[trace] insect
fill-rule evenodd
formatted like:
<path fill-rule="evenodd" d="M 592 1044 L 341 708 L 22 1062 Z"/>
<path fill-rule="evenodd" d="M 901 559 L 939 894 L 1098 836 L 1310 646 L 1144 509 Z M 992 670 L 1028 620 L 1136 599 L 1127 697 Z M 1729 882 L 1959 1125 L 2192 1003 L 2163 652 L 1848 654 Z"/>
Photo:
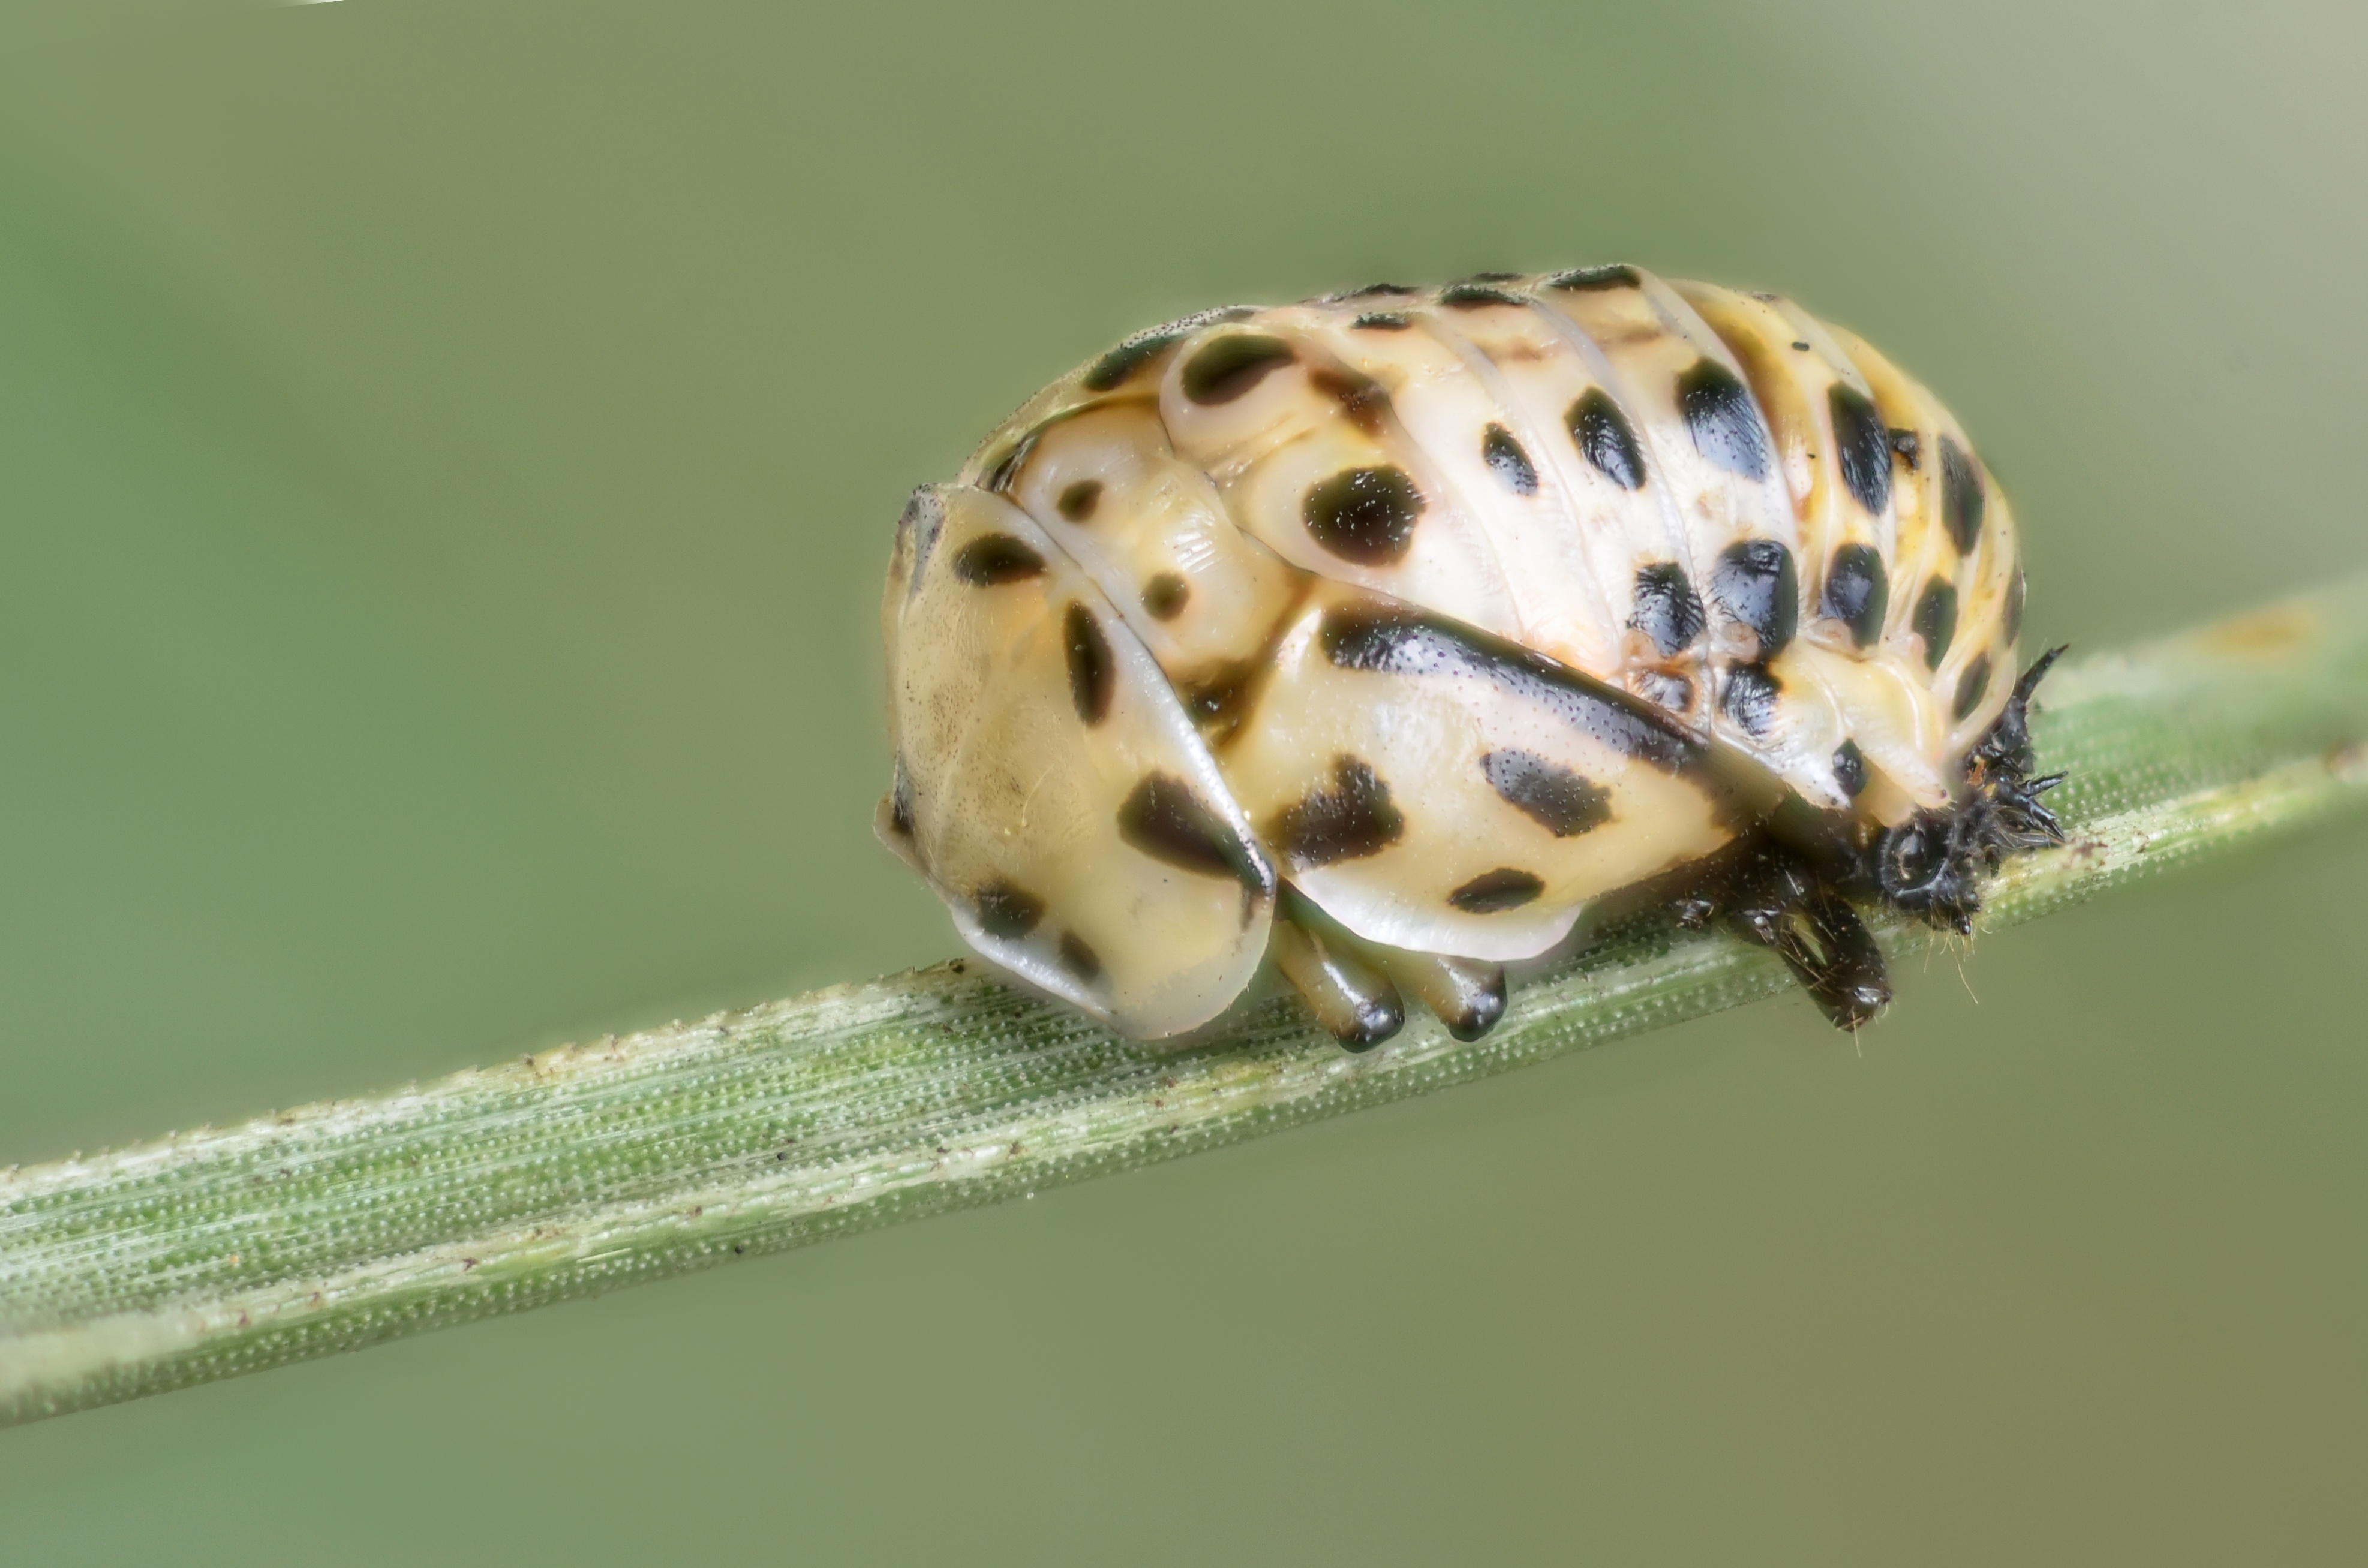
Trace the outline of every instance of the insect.
<path fill-rule="evenodd" d="M 1717 924 L 1779 952 L 1830 1019 L 1854 1029 L 1890 999 L 1881 954 L 1850 901 L 1880 901 L 1942 927 L 1970 931 L 1980 872 L 2061 835 L 2032 773 L 2026 704 L 2053 653 L 2014 676 L 2025 589 L 2009 509 L 1952 416 L 1871 347 L 1789 302 L 1615 266 L 1535 276 L 1484 274 L 1429 291 L 1383 284 L 1289 306 L 1214 310 L 1135 335 L 1041 392 L 984 442 L 953 483 L 918 490 L 898 523 L 882 609 L 896 760 L 878 833 L 938 891 L 965 939 L 993 960 L 1141 1039 L 1190 1030 L 1227 1007 L 1269 957 L 1345 1045 L 1361 1050 L 1396 1031 L 1411 994 L 1463 1039 L 1486 1031 L 1506 1007 L 1504 965 L 1553 949 L 1595 900 L 1647 883 L 1691 926 Z"/>

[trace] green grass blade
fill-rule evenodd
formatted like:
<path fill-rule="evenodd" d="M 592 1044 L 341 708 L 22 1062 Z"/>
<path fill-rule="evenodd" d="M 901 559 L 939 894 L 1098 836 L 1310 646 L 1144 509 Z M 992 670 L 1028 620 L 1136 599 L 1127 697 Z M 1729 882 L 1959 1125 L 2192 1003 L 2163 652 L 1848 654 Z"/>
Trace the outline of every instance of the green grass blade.
<path fill-rule="evenodd" d="M 1345 1056 L 1284 997 L 1253 1006 L 1218 1042 L 1167 1054 L 1128 1043 L 959 962 L 666 1028 L 564 1049 L 379 1096 L 330 1103 L 0 1176 L 0 1423 L 17 1422 L 233 1375 L 1145 1164 L 1504 1070 L 1770 995 L 1791 983 L 1768 954 L 1644 916 L 1615 927 L 1517 988 L 1507 1020 L 1482 1042 L 1459 1044 L 1426 1019 L 1369 1056 Z M 2131 651 L 2070 663 L 2050 680 L 2035 731 L 2043 766 L 2072 776 L 2056 797 L 2071 842 L 2013 863 L 1989 890 L 1989 926 L 2028 920 L 2117 883 L 2368 802 L 2368 584 L 2362 582 Z M 1895 955 L 1936 945 L 1928 931 L 1884 927 Z"/>

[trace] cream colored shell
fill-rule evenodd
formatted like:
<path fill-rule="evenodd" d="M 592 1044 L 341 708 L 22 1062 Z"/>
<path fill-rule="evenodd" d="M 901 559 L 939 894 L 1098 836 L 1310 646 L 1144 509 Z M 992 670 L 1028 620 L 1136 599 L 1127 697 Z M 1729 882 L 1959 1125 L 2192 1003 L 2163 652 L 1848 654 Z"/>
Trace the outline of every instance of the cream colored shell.
<path fill-rule="evenodd" d="M 883 611 L 899 768 L 880 831 L 944 897 L 965 937 L 989 956 L 1139 1037 L 1187 1029 L 1224 1009 L 1260 961 L 1279 874 L 1358 936 L 1392 947 L 1500 960 L 1536 955 L 1562 938 L 1589 900 L 1714 850 L 1789 791 L 1818 809 L 1885 824 L 1963 793 L 1962 759 L 2003 709 L 2013 682 L 2022 583 L 2009 511 L 1946 410 L 1861 342 L 1782 301 L 1611 267 L 1206 313 L 1133 338 L 1042 392 L 983 445 L 953 484 L 921 492 L 901 526 Z"/>

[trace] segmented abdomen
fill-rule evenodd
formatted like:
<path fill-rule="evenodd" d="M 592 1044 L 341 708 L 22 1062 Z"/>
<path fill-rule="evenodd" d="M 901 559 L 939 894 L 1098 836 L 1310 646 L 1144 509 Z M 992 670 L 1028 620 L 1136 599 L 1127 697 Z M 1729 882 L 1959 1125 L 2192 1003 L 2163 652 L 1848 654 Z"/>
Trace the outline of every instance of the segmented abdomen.
<path fill-rule="evenodd" d="M 1315 577 L 1354 584 L 1514 642 L 1631 691 L 1761 761 L 1811 802 L 1892 819 L 1949 799 L 1964 753 L 2001 710 L 2013 680 L 2022 588 L 2010 516 L 1963 433 L 1940 403 L 1861 341 L 1784 301 L 1612 267 L 1531 278 L 1489 275 L 1427 292 L 1384 286 L 1298 305 L 1207 312 L 1132 338 L 1043 392 L 980 447 L 961 481 L 1008 495 L 1045 528 L 1125 616 L 1224 759 Z"/>

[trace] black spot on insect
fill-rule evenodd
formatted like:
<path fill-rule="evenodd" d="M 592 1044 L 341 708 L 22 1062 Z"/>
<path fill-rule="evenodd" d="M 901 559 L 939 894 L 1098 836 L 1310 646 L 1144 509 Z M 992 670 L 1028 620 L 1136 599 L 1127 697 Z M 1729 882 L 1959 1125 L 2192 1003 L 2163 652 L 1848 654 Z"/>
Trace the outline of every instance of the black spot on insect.
<path fill-rule="evenodd" d="M 2006 641 L 2010 643 L 2018 639 L 2023 622 L 2027 585 L 2025 574 L 2019 568 L 2005 596 L 2003 624 Z"/>
<path fill-rule="evenodd" d="M 1388 394 L 1379 382 L 1358 372 L 1326 368 L 1311 372 L 1310 384 L 1318 392 L 1333 399 L 1351 426 L 1371 437 L 1382 435 L 1389 410 Z"/>
<path fill-rule="evenodd" d="M 1473 914 L 1492 914 L 1522 907 L 1535 901 L 1543 892 L 1545 885 L 1536 874 L 1514 868 L 1501 868 L 1484 873 L 1461 885 L 1448 895 L 1448 902 L 1460 910 Z"/>
<path fill-rule="evenodd" d="M 1687 676 L 1668 672 L 1648 669 L 1636 672 L 1631 676 L 1631 687 L 1640 697 L 1674 714 L 1684 715 L 1690 713 L 1694 699 L 1694 686 Z"/>
<path fill-rule="evenodd" d="M 1408 329 L 1412 324 L 1410 317 L 1399 312 L 1382 312 L 1364 313 L 1353 318 L 1349 325 L 1356 329 L 1394 332 Z"/>
<path fill-rule="evenodd" d="M 891 828 L 900 835 L 909 838 L 915 835 L 913 788 L 908 771 L 900 752 L 894 762 L 889 800 Z"/>
<path fill-rule="evenodd" d="M 1888 435 L 1871 399 L 1844 383 L 1836 382 L 1829 388 L 1828 403 L 1844 484 L 1865 512 L 1879 517 L 1889 506 L 1892 463 Z"/>
<path fill-rule="evenodd" d="M 1520 295 L 1479 282 L 1466 281 L 1442 289 L 1437 301 L 1444 308 L 1464 310 L 1497 306 L 1524 306 L 1529 302 Z"/>
<path fill-rule="evenodd" d="M 1980 707 L 1988 687 L 1992 669 L 1990 659 L 1986 653 L 1975 656 L 1964 670 L 1957 686 L 1952 707 L 1952 719 L 1961 722 L 1970 716 Z"/>
<path fill-rule="evenodd" d="M 1485 753 L 1479 761 L 1484 775 L 1497 795 L 1560 838 L 1580 835 L 1612 820 L 1610 791 L 1579 774 L 1546 757 L 1516 748 Z"/>
<path fill-rule="evenodd" d="M 956 552 L 951 570 L 960 580 L 975 586 L 995 586 L 1035 577 L 1045 572 L 1045 561 L 1033 548 L 1013 536 L 990 532 L 974 539 Z"/>
<path fill-rule="evenodd" d="M 1377 854 L 1403 835 L 1404 817 L 1392 802 L 1390 790 L 1368 764 L 1352 756 L 1335 756 L 1331 790 L 1317 789 L 1276 814 L 1265 836 L 1288 861 L 1299 868 L 1318 867 Z"/>
<path fill-rule="evenodd" d="M 1093 516 L 1104 488 L 1100 481 L 1087 479 L 1075 482 L 1064 488 L 1055 503 L 1061 517 L 1073 523 L 1085 523 Z"/>
<path fill-rule="evenodd" d="M 1854 800 L 1863 793 L 1869 783 L 1866 759 L 1854 741 L 1846 738 L 1833 755 L 1831 763 L 1836 780 L 1847 797 Z"/>
<path fill-rule="evenodd" d="M 1041 922 L 1046 907 L 1044 901 L 1007 880 L 995 880 L 977 888 L 973 899 L 979 925 L 990 937 L 1014 941 L 1028 935 Z"/>
<path fill-rule="evenodd" d="M 1302 518 L 1315 541 L 1335 556 L 1361 565 L 1392 565 L 1406 553 L 1425 503 L 1406 472 L 1393 465 L 1344 470 L 1311 486 L 1303 499 Z"/>
<path fill-rule="evenodd" d="M 1641 287 L 1641 279 L 1634 267 L 1622 264 L 1574 268 L 1554 275 L 1544 280 L 1543 287 L 1566 291 L 1596 291 Z"/>
<path fill-rule="evenodd" d="M 1717 361 L 1702 358 L 1678 377 L 1678 401 L 1697 450 L 1714 466 L 1756 481 L 1765 479 L 1770 472 L 1770 444 L 1761 415 L 1742 381 Z"/>
<path fill-rule="evenodd" d="M 1799 352 L 1809 352 L 1812 347 L 1807 341 L 1794 340 L 1789 345 L 1793 350 Z"/>
<path fill-rule="evenodd" d="M 1258 312 L 1252 308 L 1236 306 L 1203 312 L 1132 335 L 1101 356 L 1086 372 L 1081 382 L 1088 391 L 1104 392 L 1116 388 L 1142 366 L 1194 332 L 1210 325 L 1241 320 Z"/>
<path fill-rule="evenodd" d="M 1777 540 L 1753 539 L 1732 543 L 1720 555 L 1710 577 L 1709 597 L 1728 617 L 1752 629 L 1759 640 L 1758 660 L 1773 659 L 1792 640 L 1797 628 L 1798 591 L 1794 562 L 1789 549 Z"/>
<path fill-rule="evenodd" d="M 1190 585 L 1184 577 L 1173 572 L 1163 572 L 1153 576 L 1142 591 L 1141 600 L 1145 610 L 1156 619 L 1164 621 L 1174 619 L 1186 608 L 1190 597 Z"/>
<path fill-rule="evenodd" d="M 1068 675 L 1074 702 L 1080 718 L 1089 726 L 1099 724 L 1108 715 L 1114 691 L 1117 673 L 1111 649 L 1092 615 L 1083 604 L 1073 600 L 1067 607 L 1063 626 Z"/>
<path fill-rule="evenodd" d="M 1756 739 L 1766 736 L 1772 729 L 1782 686 L 1762 664 L 1738 665 L 1727 672 L 1720 699 L 1721 710 L 1733 723 Z"/>
<path fill-rule="evenodd" d="M 1855 646 L 1869 647 L 1880 634 L 1888 607 L 1888 580 L 1879 552 L 1873 546 L 1860 543 L 1842 546 L 1835 551 L 1827 574 L 1821 600 L 1821 613 L 1850 627 Z"/>
<path fill-rule="evenodd" d="M 1911 613 L 1910 628 L 1922 637 L 1925 645 L 1924 657 L 1929 669 L 1937 670 L 1953 641 L 1958 617 L 1958 595 L 1952 584 L 1937 575 L 1928 582 Z"/>
<path fill-rule="evenodd" d="M 1986 492 L 1978 466 L 1971 455 L 1946 436 L 1941 441 L 1943 523 L 1960 555 L 1971 555 L 1978 540 L 1986 512 Z"/>
<path fill-rule="evenodd" d="M 1645 635 L 1663 657 L 1671 657 L 1691 646 L 1707 626 L 1703 605 L 1682 569 L 1674 562 L 1657 562 L 1641 567 L 1636 576 L 1633 611 L 1627 624 Z"/>
<path fill-rule="evenodd" d="M 1058 945 L 1058 960 L 1063 970 L 1082 983 L 1090 983 L 1100 976 L 1103 967 L 1096 950 L 1073 932 L 1063 931 Z"/>
<path fill-rule="evenodd" d="M 1566 424 L 1577 446 L 1591 465 L 1627 491 L 1642 489 L 1646 474 L 1645 460 L 1636 434 L 1616 402 L 1600 387 L 1593 387 L 1574 402 L 1565 415 Z"/>
<path fill-rule="evenodd" d="M 1536 653 L 1452 619 L 1405 608 L 1367 604 L 1338 607 L 1326 613 L 1319 626 L 1318 640 L 1330 662 L 1338 667 L 1405 677 L 1442 677 L 1478 680 L 1524 703 L 1538 707 L 1573 730 L 1620 754 L 1675 772 L 1687 771 L 1707 760 L 1700 744 L 1652 705 Z"/>
<path fill-rule="evenodd" d="M 1891 449 L 1911 472 L 1918 470 L 1920 462 L 1921 446 L 1919 434 L 1913 428 L 1892 427 L 1887 431 Z"/>
<path fill-rule="evenodd" d="M 1383 296 L 1410 296 L 1420 292 L 1416 287 L 1385 282 L 1368 285 L 1338 296 L 1338 299 L 1345 300 Z"/>
<path fill-rule="evenodd" d="M 1254 333 L 1227 334 L 1211 340 L 1184 364 L 1179 383 L 1185 398 L 1199 405 L 1213 405 L 1230 403 L 1246 394 L 1271 372 L 1295 361 L 1292 347 L 1279 338 Z"/>
<path fill-rule="evenodd" d="M 1235 880 L 1250 893 L 1262 894 L 1272 891 L 1271 874 L 1262 859 L 1249 848 L 1229 824 L 1196 795 L 1188 782 L 1156 771 L 1145 776 L 1121 804 L 1116 819 L 1122 841 L 1160 862 L 1197 874 Z"/>
<path fill-rule="evenodd" d="M 1527 454 L 1512 433 L 1500 424 L 1489 423 L 1484 430 L 1482 447 L 1484 460 L 1497 479 L 1515 494 L 1525 496 L 1536 494 L 1538 485 L 1536 472 Z"/>

